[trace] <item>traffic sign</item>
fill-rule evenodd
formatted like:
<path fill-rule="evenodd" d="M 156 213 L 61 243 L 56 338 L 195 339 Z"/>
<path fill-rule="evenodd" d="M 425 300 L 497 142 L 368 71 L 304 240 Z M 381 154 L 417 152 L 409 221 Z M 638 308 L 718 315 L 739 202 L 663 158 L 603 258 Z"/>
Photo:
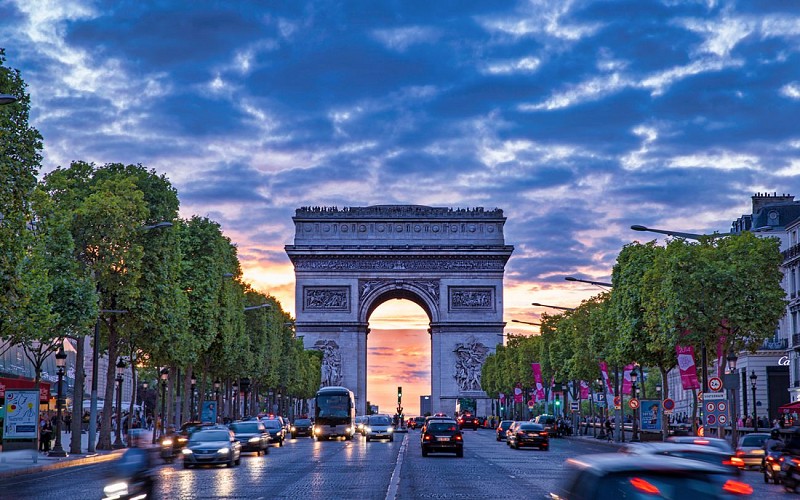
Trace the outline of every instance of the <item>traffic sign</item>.
<path fill-rule="evenodd" d="M 619 396 L 615 396 L 613 401 L 615 406 L 620 406 L 621 404 L 621 397 Z"/>
<path fill-rule="evenodd" d="M 715 392 L 713 393 L 704 393 L 702 399 L 700 400 L 705 401 L 717 401 L 726 399 L 724 394 L 720 392 Z"/>
<path fill-rule="evenodd" d="M 675 404 L 674 400 L 670 398 L 666 398 L 663 402 L 663 407 L 665 411 L 665 413 L 668 412 L 672 412 L 675 408 Z"/>
<path fill-rule="evenodd" d="M 708 380 L 708 388 L 712 391 L 717 392 L 722 390 L 723 386 L 722 380 L 717 377 L 713 377 Z"/>
<path fill-rule="evenodd" d="M 717 418 L 715 414 L 711 413 L 706 416 L 707 423 L 709 426 L 713 426 L 716 424 Z"/>
<path fill-rule="evenodd" d="M 639 400 L 635 398 L 631 398 L 628 403 L 630 408 L 635 410 L 635 409 L 639 408 Z"/>
<path fill-rule="evenodd" d="M 703 401 L 703 396 L 704 394 L 701 390 L 697 395 L 698 401 L 701 402 Z"/>
<path fill-rule="evenodd" d="M 716 406 L 714 402 L 707 402 L 705 406 L 706 406 L 706 410 L 710 413 L 710 412 L 714 412 L 716 408 Z"/>
<path fill-rule="evenodd" d="M 571 402 L 570 405 L 570 409 L 573 411 L 578 411 L 579 409 L 579 403 L 577 402 Z"/>

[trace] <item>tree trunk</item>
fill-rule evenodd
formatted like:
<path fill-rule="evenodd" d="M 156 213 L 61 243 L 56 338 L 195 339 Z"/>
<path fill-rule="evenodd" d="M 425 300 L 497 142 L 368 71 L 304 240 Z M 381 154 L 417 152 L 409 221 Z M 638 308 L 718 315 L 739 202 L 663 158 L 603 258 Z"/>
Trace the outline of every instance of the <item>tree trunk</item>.
<path fill-rule="evenodd" d="M 138 398 L 138 386 L 136 366 L 136 360 L 132 352 L 131 357 L 131 362 L 132 392 L 128 412 L 128 417 L 126 422 L 127 432 L 127 436 L 131 436 L 130 430 L 131 430 L 133 422 L 133 417 L 135 413 L 135 404 Z M 131 445 L 129 441 L 127 445 Z"/>
<path fill-rule="evenodd" d="M 663 366 L 659 366 L 659 370 L 661 375 L 662 395 L 664 401 L 669 397 L 669 387 L 667 381 L 667 370 Z M 669 415 L 664 414 L 662 409 L 662 438 L 665 442 L 669 435 Z"/>
<path fill-rule="evenodd" d="M 114 401 L 115 375 L 117 358 L 119 353 L 118 338 L 114 324 L 109 324 L 109 336 L 108 363 L 106 375 L 106 386 L 105 390 L 101 424 L 96 450 L 112 450 L 111 430 Z"/>
<path fill-rule="evenodd" d="M 181 417 L 178 421 L 183 422 L 193 420 L 193 411 L 191 407 L 192 397 L 191 377 L 193 368 L 193 364 L 189 364 L 187 368 L 184 371 L 182 382 L 182 390 L 183 398 L 181 402 Z"/>
<path fill-rule="evenodd" d="M 73 391 L 73 405 L 72 418 L 70 428 L 70 453 L 74 454 L 78 454 L 82 453 L 81 446 L 81 439 L 83 408 L 84 385 L 85 381 L 84 372 L 84 361 L 86 337 L 82 336 L 77 339 L 76 351 L 75 380 Z"/>

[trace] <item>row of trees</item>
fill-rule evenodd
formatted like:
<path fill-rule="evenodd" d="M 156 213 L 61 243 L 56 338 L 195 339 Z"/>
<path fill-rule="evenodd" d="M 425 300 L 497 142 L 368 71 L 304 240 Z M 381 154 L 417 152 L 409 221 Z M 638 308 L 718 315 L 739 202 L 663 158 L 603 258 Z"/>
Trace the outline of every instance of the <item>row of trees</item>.
<path fill-rule="evenodd" d="M 321 353 L 306 351 L 294 334 L 293 321 L 276 300 L 244 284 L 236 248 L 214 221 L 202 217 L 180 218 L 178 193 L 166 177 L 139 165 L 109 164 L 102 166 L 77 161 L 65 168 L 58 168 L 38 180 L 43 139 L 28 123 L 30 98 L 19 72 L 2 66 L 6 59 L 0 49 L 0 92 L 16 95 L 18 102 L 0 108 L 0 230 L 0 346 L 21 345 L 34 366 L 38 385 L 43 360 L 61 346 L 65 338 L 78 340 L 74 408 L 80 409 L 84 393 L 83 339 L 99 327 L 100 345 L 95 347 L 110 359 L 103 400 L 113 402 L 116 359 L 123 357 L 134 370 L 134 387 L 139 387 L 138 372 L 149 382 L 157 380 L 160 369 L 169 368 L 169 410 L 175 393 L 189 394 L 192 374 L 197 378 L 200 398 L 211 392 L 211 384 L 219 378 L 229 388 L 240 376 L 252 379 L 253 404 L 264 394 L 283 395 L 282 400 L 312 397 L 320 382 Z M 104 411 L 97 449 L 111 448 L 111 411 Z M 180 414 L 189 418 L 189 397 L 184 397 Z M 74 432 L 73 451 L 79 446 L 80 432 Z"/>
<path fill-rule="evenodd" d="M 785 293 L 782 287 L 781 257 L 778 238 L 759 238 L 749 232 L 724 237 L 706 237 L 694 242 L 676 237 L 662 247 L 652 242 L 627 244 L 619 254 L 612 275 L 613 288 L 581 303 L 576 309 L 557 314 L 543 314 L 541 324 L 541 334 L 536 336 L 510 336 L 508 343 L 488 357 L 483 367 L 482 386 L 490 396 L 497 397 L 501 393 L 510 394 L 515 386 L 534 387 L 531 362 L 540 362 L 546 387 L 554 377 L 558 383 L 572 381 L 572 398 L 578 399 L 578 380 L 593 381 L 600 377 L 599 361 L 605 361 L 613 368 L 635 363 L 651 373 L 659 371 L 665 397 L 669 396 L 665 374 L 677 364 L 676 345 L 693 346 L 696 353 L 722 345 L 724 352 L 755 351 L 768 339 L 775 335 L 778 322 L 785 312 Z"/>

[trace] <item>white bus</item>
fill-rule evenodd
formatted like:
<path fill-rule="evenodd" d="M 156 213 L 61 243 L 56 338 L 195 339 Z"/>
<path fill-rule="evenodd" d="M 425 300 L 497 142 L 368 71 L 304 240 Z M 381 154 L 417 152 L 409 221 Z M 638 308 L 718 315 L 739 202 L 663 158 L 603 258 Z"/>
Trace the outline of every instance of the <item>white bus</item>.
<path fill-rule="evenodd" d="M 356 430 L 355 417 L 356 412 L 354 394 L 347 388 L 339 386 L 331 386 L 320 388 L 315 397 L 314 424 L 313 434 L 315 439 L 320 440 L 343 436 L 346 440 L 351 440 Z"/>

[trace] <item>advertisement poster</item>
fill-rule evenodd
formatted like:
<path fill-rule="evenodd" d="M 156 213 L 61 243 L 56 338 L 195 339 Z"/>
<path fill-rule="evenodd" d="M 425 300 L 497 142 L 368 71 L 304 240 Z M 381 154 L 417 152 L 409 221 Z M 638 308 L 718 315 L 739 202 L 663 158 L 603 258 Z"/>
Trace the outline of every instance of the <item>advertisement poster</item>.
<path fill-rule="evenodd" d="M 201 419 L 202 422 L 206 422 L 217 423 L 217 403 L 214 401 L 204 401 L 202 406 Z"/>
<path fill-rule="evenodd" d="M 4 439 L 35 439 L 37 436 L 39 391 L 31 390 L 5 389 L 5 416 L 3 432 Z"/>
<path fill-rule="evenodd" d="M 641 400 L 640 412 L 641 424 L 641 429 L 644 431 L 661 431 L 662 421 L 661 401 L 657 400 Z"/>
<path fill-rule="evenodd" d="M 694 357 L 694 350 L 692 346 L 676 346 L 676 351 L 679 370 L 681 378 L 682 388 L 683 390 L 700 389 Z"/>
<path fill-rule="evenodd" d="M 545 393 L 543 385 L 543 380 L 541 371 L 541 367 L 539 363 L 531 363 L 532 374 L 536 385 L 536 392 L 535 396 L 537 401 L 541 401 L 546 399 Z"/>

